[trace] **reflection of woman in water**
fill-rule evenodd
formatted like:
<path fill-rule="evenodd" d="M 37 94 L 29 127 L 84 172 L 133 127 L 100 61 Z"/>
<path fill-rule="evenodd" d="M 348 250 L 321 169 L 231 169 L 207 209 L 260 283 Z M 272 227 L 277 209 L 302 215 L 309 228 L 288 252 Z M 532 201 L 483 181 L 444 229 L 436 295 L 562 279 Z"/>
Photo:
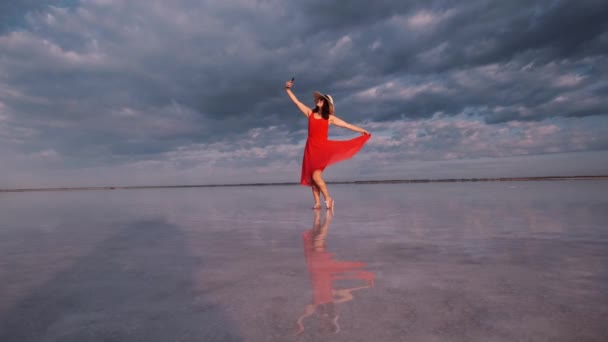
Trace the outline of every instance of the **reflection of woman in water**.
<path fill-rule="evenodd" d="M 338 315 L 334 305 L 352 300 L 354 291 L 372 287 L 374 283 L 374 273 L 361 269 L 367 264 L 360 262 L 353 262 L 337 261 L 333 259 L 333 255 L 327 252 L 325 241 L 332 216 L 331 210 L 327 212 L 324 222 L 321 225 L 320 214 L 316 210 L 313 228 L 303 233 L 303 241 L 306 260 L 313 290 L 312 303 L 306 306 L 303 314 L 297 320 L 298 329 L 296 335 L 302 333 L 304 329 L 304 319 L 316 313 L 321 321 L 321 328 L 326 331 L 339 332 Z M 350 288 L 338 289 L 333 289 L 333 282 L 340 279 L 353 279 L 366 281 L 365 285 Z"/>

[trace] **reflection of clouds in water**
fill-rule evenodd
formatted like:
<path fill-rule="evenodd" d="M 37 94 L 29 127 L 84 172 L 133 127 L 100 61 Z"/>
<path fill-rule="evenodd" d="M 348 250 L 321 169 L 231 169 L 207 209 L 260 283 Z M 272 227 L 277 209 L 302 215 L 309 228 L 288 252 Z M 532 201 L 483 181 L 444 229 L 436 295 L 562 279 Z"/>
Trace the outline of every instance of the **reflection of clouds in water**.
<path fill-rule="evenodd" d="M 365 261 L 381 282 L 371 290 L 349 291 L 356 286 L 366 286 L 365 280 L 339 279 L 332 283 L 331 304 L 315 307 L 311 295 L 313 291 L 301 245 L 301 232 L 310 227 L 309 192 L 296 187 L 221 188 L 14 194 L 2 196 L 0 238 L 0 315 L 23 312 L 31 316 L 39 308 L 38 299 L 54 302 L 71 296 L 64 287 L 101 268 L 106 271 L 105 284 L 112 286 L 119 279 L 128 284 L 117 291 L 123 299 L 132 293 L 134 297 L 124 302 L 112 297 L 107 305 L 123 310 L 142 304 L 157 318 L 173 305 L 180 307 L 171 313 L 167 334 L 187 329 L 198 335 L 206 333 L 199 330 L 218 322 L 250 341 L 285 341 L 297 331 L 297 320 L 311 303 L 312 314 L 303 318 L 302 340 L 323 340 L 321 328 L 330 333 L 342 327 L 337 339 L 359 340 L 367 333 L 379 341 L 400 341 L 405 331 L 412 341 L 440 340 L 449 334 L 456 340 L 520 340 L 530 336 L 554 340 L 575 341 L 605 336 L 606 303 L 606 223 L 608 219 L 606 182 L 528 182 L 333 186 L 333 192 L 341 204 L 327 239 L 315 239 L 317 248 L 338 254 L 330 259 Z M 84 310 L 90 312 L 104 305 L 87 296 L 80 301 Z M 149 308 L 137 299 L 156 298 Z M 16 326 L 16 319 L 0 320 L 0 324 Z M 71 329 L 75 320 L 57 325 Z M 109 295 L 111 287 L 95 292 Z M 91 319 L 104 319 L 93 312 Z M 33 304 L 29 309 L 20 303 Z"/>
<path fill-rule="evenodd" d="M 77 258 L 27 293 L 19 302 L 0 314 L 0 341 L 16 341 L 67 340 L 75 341 L 92 340 L 128 340 L 165 341 L 189 335 L 196 336 L 203 340 L 241 341 L 240 333 L 221 305 L 216 304 L 204 294 L 198 293 L 193 280 L 194 272 L 206 266 L 203 260 L 190 254 L 185 245 L 185 236 L 173 226 L 161 220 L 123 222 L 106 238 L 96 242 L 93 248 Z"/>
<path fill-rule="evenodd" d="M 0 314 L 21 301 L 31 293 L 70 269 L 82 258 L 90 254 L 102 243 L 121 230 L 123 226 L 132 221 L 133 215 L 120 205 L 107 200 L 107 192 L 42 192 L 40 193 L 17 194 L 4 198 L 0 211 L 1 224 L 0 231 L 0 303 Z"/>
<path fill-rule="evenodd" d="M 581 239 L 590 228 L 594 227 L 594 209 L 583 203 L 554 203 L 532 200 L 510 201 L 499 198 L 492 200 L 479 201 L 447 199 L 444 205 L 434 210 L 425 209 L 423 205 L 416 206 L 405 212 L 402 218 L 403 226 L 408 227 L 408 232 L 412 237 L 422 240 L 428 240 L 431 233 L 436 244 L 452 248 L 459 247 L 472 258 L 491 257 L 502 249 L 504 256 L 512 254 L 512 250 L 504 250 L 508 244 L 517 242 L 520 256 L 527 253 L 532 254 L 536 253 L 530 239 L 551 239 L 562 240 Z"/>
<path fill-rule="evenodd" d="M 484 240 L 500 237 L 513 237 L 534 235 L 543 236 L 552 234 L 562 238 L 578 235 L 583 231 L 590 232 L 596 230 L 598 215 L 601 215 L 601 205 L 593 204 L 594 198 L 580 198 L 580 189 L 575 199 L 565 191 L 557 191 L 560 187 L 550 188 L 557 183 L 530 182 L 529 184 L 518 185 L 518 189 L 510 189 L 508 184 L 495 182 L 480 184 L 454 184 L 396 185 L 391 189 L 384 189 L 386 196 L 380 190 L 369 187 L 361 191 L 353 190 L 353 196 L 365 195 L 367 201 L 375 204 L 367 214 L 375 216 L 373 232 L 375 236 L 422 241 L 431 238 L 437 242 L 450 244 L 455 240 Z M 353 220 L 369 221 L 370 218 L 353 212 Z"/>
<path fill-rule="evenodd" d="M 312 301 L 304 309 L 304 313 L 296 320 L 297 328 L 296 335 L 302 334 L 305 329 L 305 320 L 312 316 L 317 318 L 320 332 L 331 332 L 336 333 L 340 331 L 339 316 L 337 305 L 353 300 L 355 291 L 373 287 L 375 278 L 373 273 L 363 269 L 367 264 L 362 262 L 342 261 L 335 260 L 333 255 L 327 251 L 326 239 L 333 214 L 329 210 L 322 222 L 319 211 L 315 209 L 315 217 L 313 227 L 302 234 L 304 252 L 312 288 Z M 348 281 L 344 283 L 337 285 L 339 281 Z"/>

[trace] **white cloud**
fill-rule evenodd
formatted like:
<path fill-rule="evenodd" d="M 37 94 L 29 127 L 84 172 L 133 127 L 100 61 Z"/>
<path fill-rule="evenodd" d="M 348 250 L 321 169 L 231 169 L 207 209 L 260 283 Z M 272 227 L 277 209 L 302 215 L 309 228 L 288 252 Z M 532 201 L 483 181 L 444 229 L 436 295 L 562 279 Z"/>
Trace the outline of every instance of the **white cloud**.
<path fill-rule="evenodd" d="M 409 18 L 408 18 L 407 22 L 410 27 L 416 28 L 420 28 L 427 27 L 435 23 L 438 19 L 437 15 L 433 15 L 431 12 L 422 11 L 417 13 Z"/>
<path fill-rule="evenodd" d="M 579 75 L 573 74 L 566 74 L 568 75 L 564 75 L 560 76 L 554 81 L 556 86 L 563 87 L 573 87 L 579 85 L 584 79 L 584 77 Z"/>
<path fill-rule="evenodd" d="M 420 84 L 398 84 L 392 81 L 390 81 L 383 84 L 377 85 L 364 90 L 360 91 L 354 95 L 357 98 L 364 101 L 371 100 L 379 101 L 391 99 L 412 99 L 419 95 L 424 94 L 443 93 L 449 90 L 442 85 L 434 82 L 428 82 Z"/>
<path fill-rule="evenodd" d="M 407 18 L 406 20 L 407 26 L 413 29 L 426 29 L 436 25 L 442 21 L 448 18 L 454 14 L 454 10 L 450 10 L 442 12 L 434 12 L 422 10 Z"/>
<path fill-rule="evenodd" d="M 335 45 L 328 50 L 329 55 L 335 55 L 348 53 L 351 49 L 352 45 L 352 40 L 350 36 L 349 35 L 345 35 L 340 38 L 335 44 Z"/>
<path fill-rule="evenodd" d="M 41 151 L 32 155 L 32 157 L 38 157 L 48 159 L 58 159 L 60 158 L 60 154 L 56 151 L 53 149 L 47 149 L 42 151 Z"/>
<path fill-rule="evenodd" d="M 382 46 L 382 42 L 380 40 L 376 40 L 370 45 L 370 49 L 373 51 L 375 51 L 381 48 Z"/>
<path fill-rule="evenodd" d="M 489 125 L 480 120 L 472 120 L 463 114 L 455 117 L 437 117 L 433 119 L 372 123 L 368 124 L 370 131 L 393 132 L 391 136 L 372 137 L 369 143 L 370 146 L 381 150 L 389 148 L 391 150 L 401 148 L 399 154 L 407 158 L 414 158 L 426 160 L 441 159 L 492 157 L 502 157 L 518 155 L 529 155 L 545 153 L 582 151 L 608 145 L 608 125 L 590 128 L 595 119 L 561 119 L 551 123 L 534 121 L 528 122 L 515 121 L 507 123 Z"/>

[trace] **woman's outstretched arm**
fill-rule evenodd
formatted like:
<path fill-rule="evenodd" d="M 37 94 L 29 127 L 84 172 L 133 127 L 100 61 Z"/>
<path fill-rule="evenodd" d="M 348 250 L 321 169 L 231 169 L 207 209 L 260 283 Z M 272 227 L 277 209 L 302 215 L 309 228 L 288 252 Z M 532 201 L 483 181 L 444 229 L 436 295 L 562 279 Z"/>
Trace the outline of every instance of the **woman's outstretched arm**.
<path fill-rule="evenodd" d="M 349 129 L 362 134 L 369 134 L 367 135 L 371 134 L 365 130 L 359 127 L 346 122 L 343 120 L 339 118 L 332 114 L 329 118 L 329 123 L 333 124 L 337 126 Z"/>

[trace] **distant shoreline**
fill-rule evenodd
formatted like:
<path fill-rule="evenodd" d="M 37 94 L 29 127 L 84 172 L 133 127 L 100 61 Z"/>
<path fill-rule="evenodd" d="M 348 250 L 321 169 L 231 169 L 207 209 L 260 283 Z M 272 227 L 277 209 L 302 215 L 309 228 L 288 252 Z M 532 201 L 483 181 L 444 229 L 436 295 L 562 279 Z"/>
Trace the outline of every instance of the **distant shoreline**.
<path fill-rule="evenodd" d="M 460 182 L 491 182 L 514 181 L 548 181 L 571 180 L 608 180 L 608 175 L 602 175 L 598 176 L 560 176 L 538 177 L 512 177 L 490 178 L 457 178 L 435 179 L 417 179 L 395 180 L 376 180 L 354 181 L 342 181 L 326 182 L 329 184 L 387 184 L 412 183 L 437 183 Z M 274 186 L 299 185 L 299 183 L 291 182 L 285 183 L 254 183 L 232 184 L 215 184 L 193 185 L 168 185 L 146 186 L 109 186 L 87 187 L 67 187 L 45 188 L 28 188 L 0 189 L 0 192 L 22 192 L 45 191 L 109 190 L 144 189 L 181 188 L 222 187 L 234 187 L 257 186 Z"/>

